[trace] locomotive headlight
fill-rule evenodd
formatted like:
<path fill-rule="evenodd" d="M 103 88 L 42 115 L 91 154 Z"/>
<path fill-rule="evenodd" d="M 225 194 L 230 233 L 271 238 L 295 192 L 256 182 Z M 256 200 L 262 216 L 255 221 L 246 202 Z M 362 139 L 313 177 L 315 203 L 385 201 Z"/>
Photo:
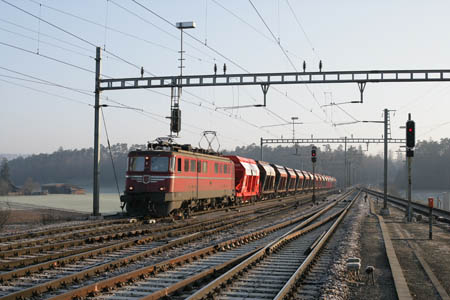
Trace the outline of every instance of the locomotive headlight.
<path fill-rule="evenodd" d="M 164 191 L 165 189 L 165 187 L 160 187 L 160 189 L 159 187 L 160 191 Z"/>
<path fill-rule="evenodd" d="M 133 191 L 134 189 L 134 187 L 133 186 L 129 186 L 129 191 Z"/>

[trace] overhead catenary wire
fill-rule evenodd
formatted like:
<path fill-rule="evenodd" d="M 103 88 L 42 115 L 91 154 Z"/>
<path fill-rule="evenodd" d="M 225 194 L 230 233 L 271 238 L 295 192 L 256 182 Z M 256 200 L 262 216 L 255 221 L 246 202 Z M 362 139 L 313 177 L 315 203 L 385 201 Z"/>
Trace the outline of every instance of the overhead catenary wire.
<path fill-rule="evenodd" d="M 132 34 L 128 32 L 122 31 L 107 24 L 106 28 L 107 30 L 118 33 L 124 36 L 137 40 L 142 41 L 153 46 L 159 47 L 163 49 L 168 50 L 172 52 L 177 52 L 178 50 L 159 44 L 139 36 Z M 27 0 L 32 2 L 59 13 L 82 21 L 96 26 L 102 28 L 106 26 L 99 23 L 80 16 L 74 14 L 42 3 L 32 0 Z M 204 60 L 204 59 L 187 54 L 187 56 L 190 56 L 200 61 Z M 20 25 L 14 24 L 18 27 Z M 89 48 L 88 51 L 92 51 Z M 5 21 L 11 23 L 13 22 Z M 68 42 L 62 41 L 66 43 Z"/>
<path fill-rule="evenodd" d="M 42 57 L 56 62 L 64 64 L 71 67 L 75 68 L 91 73 L 95 74 L 95 71 L 67 62 L 56 58 L 39 53 L 14 45 L 7 43 L 1 42 L 0 40 L 0 45 L 6 46 L 18 50 Z"/>
<path fill-rule="evenodd" d="M 24 13 L 29 15 L 45 23 L 50 26 L 67 34 L 77 39 L 94 47 L 98 47 L 95 43 L 91 42 L 84 38 L 65 29 L 60 26 L 59 26 L 25 10 L 5 0 L 0 0 L 1 1 L 23 12 Z M 105 52 L 114 57 L 127 64 L 136 68 L 140 70 L 142 66 L 139 66 L 127 60 L 112 52 L 108 50 L 105 50 Z"/>
<path fill-rule="evenodd" d="M 233 60 L 223 54 L 219 51 L 209 45 L 204 45 L 202 41 L 193 35 L 188 32 L 185 32 L 185 35 L 189 36 L 190 38 L 206 47 L 224 59 L 237 67 L 247 73 L 251 72 Z M 132 1 L 142 8 L 155 16 L 165 22 L 171 26 L 177 28 L 174 24 L 151 9 L 146 6 L 135 0 L 130 0 Z M 276 92 L 284 96 L 295 104 L 298 105 L 318 118 L 327 124 L 328 122 L 320 117 L 310 109 L 308 109 L 303 105 L 299 103 L 292 98 L 288 96 L 277 88 L 273 88 Z M 311 91 L 309 92 L 313 95 Z M 316 101 L 317 103 L 317 98 Z M 309 91 L 309 87 L 308 88 Z"/>
<path fill-rule="evenodd" d="M 292 67 L 297 73 L 298 71 L 295 65 L 290 58 L 287 53 L 283 46 L 281 44 L 280 40 L 276 38 L 276 37 L 256 7 L 251 0 L 248 0 L 251 5 L 252 6 L 262 22 L 270 33 L 276 43 Z M 321 106 L 319 102 L 312 91 L 307 84 L 305 86 L 310 94 L 313 98 L 319 107 L 320 108 Z M 322 113 L 323 111 L 325 115 L 325 113 L 323 110 Z"/>
<path fill-rule="evenodd" d="M 158 29 L 159 30 L 175 39 L 179 40 L 180 38 L 177 36 L 165 30 L 151 22 L 140 16 L 124 6 L 119 4 L 112 0 L 108 0 L 112 3 L 123 10 L 134 16 L 138 18 L 144 22 Z M 207 56 L 215 61 L 215 57 L 212 56 L 198 48 L 188 43 L 186 43 L 186 44 L 200 53 Z M 186 56 L 194 58 L 201 61 L 205 60 L 206 62 L 206 59 L 197 57 L 189 54 L 186 54 Z M 178 52 L 178 50 L 174 50 L 170 48 L 168 48 L 176 52 Z M 209 62 L 213 62 L 210 59 Z"/>
<path fill-rule="evenodd" d="M 120 198 L 120 191 L 118 181 L 117 174 L 113 157 L 111 148 L 109 136 L 106 124 L 103 108 L 104 107 L 100 106 L 104 127 L 105 132 L 107 140 L 107 143 L 109 151 L 114 176 L 117 190 L 119 198 Z M 123 207 L 122 208 L 123 210 Z"/>
<path fill-rule="evenodd" d="M 71 46 L 76 48 L 84 50 L 90 53 L 92 53 L 92 50 L 87 48 L 61 39 L 45 33 L 41 32 L 40 31 L 40 35 L 43 36 L 47 37 L 54 40 Z M 0 21 L 5 23 L 22 29 L 33 33 L 37 33 L 39 32 L 35 30 L 17 23 L 1 18 L 0 17 Z"/>
<path fill-rule="evenodd" d="M 33 80 L 29 80 L 21 78 L 5 75 L 0 75 L 0 77 L 5 77 L 13 79 L 18 80 L 26 81 L 39 84 L 43 84 L 51 86 L 65 89 L 85 95 L 92 96 L 92 92 L 85 90 L 77 88 L 70 87 L 34 76 L 20 72 L 7 68 L 0 66 L 0 69 L 20 75 L 25 77 L 35 79 Z M 133 110 L 149 118 L 159 122 L 163 124 L 167 125 L 168 122 L 165 116 L 144 110 L 145 109 L 130 106 L 123 103 L 110 98 L 102 96 L 101 98 L 106 101 L 112 103 L 119 104 L 117 106 L 108 104 L 107 107 Z M 81 104 L 86 104 L 93 107 L 93 105 L 83 101 L 68 97 L 63 96 L 20 84 L 8 81 L 2 80 L 7 83 L 18 86 L 38 92 L 52 96 Z M 201 133 L 203 129 L 187 122 L 185 122 L 186 126 L 199 130 L 197 132 L 186 130 L 193 134 Z M 229 140 L 237 140 L 229 137 L 223 137 Z M 162 121 L 158 120 L 162 118 Z"/>
<path fill-rule="evenodd" d="M 61 27 L 31 13 L 5 0 L 0 0 L 1 1 L 39 20 L 71 36 L 92 46 L 97 47 L 95 44 Z M 107 53 L 130 65 L 136 67 L 134 68 L 140 69 L 141 67 L 124 59 L 110 51 L 104 51 Z M 77 68 L 82 69 L 81 67 L 47 56 L 43 55 L 39 55 L 46 58 L 54 60 Z M 35 54 L 33 52 L 23 48 L 8 44 L 8 45 L 21 50 L 24 51 Z M 258 126 L 247 121 L 242 119 L 239 119 L 243 122 L 256 128 L 260 128 Z M 93 73 L 93 71 L 84 68 L 85 72 L 86 71 Z M 146 74 L 147 73 L 154 75 L 154 74 L 146 70 Z"/>
<path fill-rule="evenodd" d="M 136 64 L 129 62 L 123 59 L 118 57 L 119 59 L 124 61 L 131 65 L 137 69 L 138 69 L 142 68 Z M 155 76 L 155 74 L 154 73 L 147 70 L 147 68 L 145 68 L 144 72 L 153 76 Z M 148 91 L 169 97 L 171 96 L 155 91 L 151 90 Z M 117 57 L 117 56 L 109 51 L 104 51 L 115 57 Z M 199 97 L 192 93 L 188 92 L 185 93 L 190 94 L 195 97 Z M 58 11 L 62 13 L 66 13 L 62 11 L 54 8 L 51 8 Z M 28 0 L 35 3 L 40 4 L 40 3 L 33 0 Z M 79 17 L 77 17 L 82 19 L 85 21 L 90 22 L 89 20 Z M 258 126 L 257 125 L 253 125 L 253 127 L 258 128 Z M 55 25 L 57 28 L 59 28 L 59 26 Z M 101 24 L 97 24 L 97 25 L 102 26 Z M 86 40 L 82 38 L 83 42 L 84 41 Z M 113 1 L 112 0 L 108 0 L 111 1 L 113 4 Z M 44 5 L 44 7 L 49 7 L 45 5 Z M 92 45 L 94 45 L 90 43 L 91 42 L 87 42 L 89 43 Z M 107 76 L 106 76 L 102 74 L 105 77 L 109 77 Z M 71 14 L 69 14 L 73 16 L 75 15 Z M 44 21 L 47 23 L 50 23 L 46 21 Z M 132 13 L 131 10 L 130 13 Z M 71 34 L 72 36 L 74 35 L 72 34 Z"/>
<path fill-rule="evenodd" d="M 93 105 L 89 103 L 68 97 L 52 93 L 42 90 L 31 87 L 21 84 L 17 83 L 2 79 L 0 79 L 0 81 L 23 88 L 35 91 L 41 93 L 59 98 L 65 100 L 76 103 L 86 105 L 92 107 L 93 107 Z"/>
<path fill-rule="evenodd" d="M 17 32 L 3 28 L 0 27 L 0 30 L 25 38 L 31 40 L 36 41 L 40 44 L 45 44 L 50 46 L 56 48 L 69 52 L 85 57 L 92 58 L 94 57 L 92 55 L 88 55 L 77 51 L 60 46 L 54 44 L 49 42 L 44 41 L 41 39 L 34 38 Z M 41 52 L 37 51 L 36 54 L 38 54 Z"/>
<path fill-rule="evenodd" d="M 251 0 L 248 0 L 251 5 L 252 6 L 262 22 L 270 33 L 273 38 L 276 42 L 278 46 L 281 50 L 292 67 L 297 73 L 297 69 L 295 65 L 287 54 L 284 48 L 281 44 L 280 40 L 276 37 L 258 10 Z"/>
<path fill-rule="evenodd" d="M 318 59 L 320 59 L 318 54 L 316 52 L 317 50 L 312 43 L 301 22 L 291 5 L 289 1 L 290 0 L 286 0 L 288 7 L 291 12 L 292 13 L 297 24 L 303 33 L 307 41 L 310 46 L 313 53 L 316 57 Z"/>

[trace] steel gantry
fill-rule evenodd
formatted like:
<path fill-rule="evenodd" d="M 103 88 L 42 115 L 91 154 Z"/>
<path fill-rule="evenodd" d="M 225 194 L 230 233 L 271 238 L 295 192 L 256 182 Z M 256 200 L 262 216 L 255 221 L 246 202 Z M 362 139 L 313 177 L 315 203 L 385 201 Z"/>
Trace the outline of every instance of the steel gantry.
<path fill-rule="evenodd" d="M 366 83 L 399 82 L 421 82 L 450 81 L 450 70 L 446 69 L 440 70 L 380 70 L 346 71 L 308 72 L 257 73 L 241 74 L 217 74 L 195 75 L 173 76 L 159 76 L 149 77 L 127 78 L 100 79 L 100 90 L 104 91 L 122 89 L 190 87 L 227 86 L 242 85 L 261 85 L 265 97 L 270 85 L 275 84 L 318 84 L 341 83 L 357 83 L 361 97 L 361 103 L 363 100 L 363 94 Z"/>
<path fill-rule="evenodd" d="M 93 216 L 99 216 L 99 162 L 100 158 L 99 151 L 100 146 L 99 135 L 99 110 L 102 106 L 100 102 L 100 93 L 104 91 L 130 89 L 171 88 L 171 100 L 180 96 L 182 87 L 234 86 L 239 85 L 260 85 L 263 92 L 263 104 L 256 104 L 255 107 L 263 107 L 267 105 L 266 96 L 270 85 L 289 84 L 319 84 L 342 83 L 356 83 L 360 92 L 360 103 L 363 103 L 363 94 L 367 83 L 396 82 L 425 82 L 450 81 L 450 69 L 406 70 L 382 70 L 348 71 L 304 72 L 260 73 L 236 74 L 216 74 L 194 75 L 163 76 L 143 77 L 143 69 L 141 69 L 141 77 L 129 78 L 101 78 L 101 48 L 97 46 L 96 55 L 95 98 L 94 151 L 95 155 L 94 161 Z M 173 123 L 174 111 L 171 111 L 171 132 Z M 180 119 L 180 113 L 175 116 Z M 181 130 L 181 125 L 177 130 Z"/>

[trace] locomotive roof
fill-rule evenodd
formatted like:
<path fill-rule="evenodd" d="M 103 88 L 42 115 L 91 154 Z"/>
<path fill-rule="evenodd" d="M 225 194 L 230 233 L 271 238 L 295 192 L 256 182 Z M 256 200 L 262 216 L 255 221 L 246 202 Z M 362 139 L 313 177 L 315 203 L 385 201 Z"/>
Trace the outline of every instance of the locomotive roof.
<path fill-rule="evenodd" d="M 219 154 L 210 154 L 204 153 L 185 150 L 179 149 L 150 149 L 146 150 L 134 150 L 129 152 L 129 156 L 147 155 L 156 154 L 165 154 L 174 155 L 177 153 L 193 157 L 200 157 L 205 159 L 214 160 L 218 160 L 223 161 L 230 162 L 230 159 Z"/>

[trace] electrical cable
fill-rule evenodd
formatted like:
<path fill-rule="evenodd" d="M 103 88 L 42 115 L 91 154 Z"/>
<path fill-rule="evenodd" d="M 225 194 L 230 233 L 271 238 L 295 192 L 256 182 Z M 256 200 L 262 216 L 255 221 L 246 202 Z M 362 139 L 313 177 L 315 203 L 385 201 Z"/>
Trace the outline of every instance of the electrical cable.
<path fill-rule="evenodd" d="M 248 26 L 256 32 L 266 39 L 271 42 L 273 42 L 272 38 L 268 36 L 258 29 L 232 11 L 216 0 L 211 0 L 211 1 L 236 18 Z"/>
<path fill-rule="evenodd" d="M 297 68 L 296 67 L 286 52 L 280 41 L 276 37 L 256 7 L 251 0 L 248 0 L 263 23 L 272 36 L 274 40 L 275 41 L 290 64 L 295 71 L 298 72 Z M 312 91 L 307 84 L 305 86 L 319 107 L 320 108 L 321 106 L 319 102 Z M 322 109 L 322 112 L 326 115 L 324 111 Z"/>
<path fill-rule="evenodd" d="M 12 4 L 5 0 L 0 0 L 1 1 L 39 20 L 61 31 L 90 45 L 97 47 L 95 44 L 79 36 L 68 31 L 61 27 L 43 19 L 13 4 Z M 136 67 L 134 68 L 140 69 L 141 67 L 124 59 L 110 51 L 105 51 L 105 52 L 130 65 Z M 49 59 L 51 59 L 67 65 L 82 69 L 84 69 L 80 67 L 45 55 L 37 54 Z M 34 52 L 18 47 L 8 44 L 0 42 L 0 43 L 29 53 L 36 54 Z M 256 128 L 260 128 L 258 126 L 241 119 L 244 122 L 251 125 Z M 96 72 L 85 69 L 84 70 L 92 73 Z M 154 74 L 150 72 L 146 71 L 148 73 L 154 76 Z"/>
<path fill-rule="evenodd" d="M 78 66 L 74 64 L 63 61 L 59 59 L 54 58 L 49 56 L 34 52 L 30 50 L 19 47 L 11 44 L 5 43 L 0 41 L 0 44 L 5 46 L 13 48 L 17 50 L 20 50 L 25 52 L 43 57 L 47 59 L 73 67 L 90 73 L 94 73 L 95 75 L 95 71 L 90 70 L 86 68 Z M 0 0 L 0 1 L 4 1 L 2 0 Z"/>
<path fill-rule="evenodd" d="M 118 195 L 120 199 L 120 192 L 116 170 L 111 148 L 109 137 L 106 124 L 103 108 L 101 105 L 100 108 L 102 116 L 105 132 L 107 138 L 107 142 L 110 156 L 111 161 L 114 175 L 115 180 L 118 194 Z M 123 207 L 122 208 L 123 210 Z"/>
<path fill-rule="evenodd" d="M 78 45 L 61 39 L 55 37 L 41 32 L 40 35 L 41 35 L 68 45 L 87 51 L 92 54 L 92 50 Z M 5 19 L 0 18 L 0 21 L 14 26 L 33 33 L 38 33 L 38 31 L 32 29 L 16 23 L 9 21 Z"/>
<path fill-rule="evenodd" d="M 0 81 L 5 82 L 9 84 L 17 86 L 31 90 L 41 93 L 45 94 L 59 98 L 72 102 L 89 106 L 93 107 L 93 105 L 82 101 L 64 96 L 55 94 L 49 92 L 34 88 L 30 87 L 20 84 L 9 81 L 8 80 L 0 79 Z"/>
<path fill-rule="evenodd" d="M 239 20 L 251 28 L 269 41 L 278 44 L 278 40 L 269 37 L 263 33 L 255 27 L 246 21 L 238 15 L 221 4 L 215 0 L 212 0 L 214 3 Z M 330 123 L 325 120 L 320 117 L 309 109 L 304 106 L 293 99 L 285 95 L 284 96 L 287 98 L 295 104 L 300 106 L 300 107 L 316 116 L 317 118 L 322 120 L 322 122 L 326 123 Z M 273 89 L 279 93 L 279 94 L 283 95 L 283 94 L 282 92 L 275 88 Z M 285 53 L 289 52 L 287 48 Z M 316 101 L 318 103 L 317 98 Z M 311 91 L 310 92 L 312 95 Z"/>
<path fill-rule="evenodd" d="M 56 83 L 40 78 L 10 69 L 5 67 L 0 66 L 0 70 L 1 69 L 23 76 L 37 80 L 49 85 L 53 85 L 54 86 L 59 87 L 73 91 L 84 94 L 90 96 L 92 96 L 92 92 L 83 89 L 70 87 Z"/>
<path fill-rule="evenodd" d="M 55 28 L 71 36 L 92 46 L 96 48 L 98 47 L 97 45 L 91 42 L 86 39 L 79 36 L 61 27 L 46 20 L 27 11 L 13 4 L 12 4 L 5 0 L 0 0 L 1 1 L 23 12 L 24 13 L 29 15 L 49 25 L 50 26 Z M 108 50 L 103 50 L 107 53 L 123 62 L 140 70 L 142 66 L 137 66 L 137 65 L 117 55 Z"/>
<path fill-rule="evenodd" d="M 37 39 L 23 34 L 6 29 L 0 27 L 0 30 L 25 38 L 31 40 L 36 41 L 40 44 L 46 44 L 55 48 L 56 48 L 69 52 L 82 56 L 90 58 L 94 58 L 93 56 L 89 55 L 76 51 L 63 47 L 47 42 L 40 40 L 42 39 Z M 39 54 L 39 52 L 36 52 L 36 54 Z"/>
<path fill-rule="evenodd" d="M 270 28 L 267 24 L 262 16 L 259 12 L 258 10 L 251 0 L 248 0 L 251 5 L 254 9 L 257 14 L 267 29 L 270 33 L 273 38 L 276 42 L 279 47 L 285 56 L 292 67 L 296 72 L 298 72 L 296 67 L 290 58 L 287 54 L 281 43 L 276 37 Z"/>
<path fill-rule="evenodd" d="M 227 57 L 214 48 L 208 45 L 204 45 L 202 41 L 188 32 L 185 32 L 186 35 L 190 37 L 194 40 L 206 47 L 226 60 L 236 66 L 240 69 L 247 73 L 251 73 L 249 71 L 237 63 L 233 60 Z M 135 0 L 130 0 L 132 1 L 145 10 L 162 20 L 171 26 L 176 28 L 176 26 L 166 19 L 152 10 Z M 287 98 L 295 104 L 298 105 L 308 112 L 310 112 L 318 118 L 326 123 L 327 123 L 326 120 L 321 119 L 320 117 L 311 110 L 306 108 L 305 106 L 300 104 L 296 101 L 290 97 L 289 97 L 282 92 L 276 88 L 272 88 L 276 91 Z M 311 91 L 309 93 L 313 95 Z M 308 89 L 309 91 L 309 87 L 307 87 Z M 316 101 L 317 103 L 317 98 Z"/>
<path fill-rule="evenodd" d="M 172 52 L 178 52 L 178 50 L 170 48 L 166 46 L 154 42 L 127 32 L 122 31 L 116 28 L 102 24 L 74 14 L 54 7 L 44 4 L 34 0 L 27 0 L 36 4 L 59 13 L 72 17 L 102 28 L 106 30 L 112 31 L 134 39 L 142 41 L 149 44 L 153 46 L 159 47 Z M 208 61 L 205 59 L 188 54 L 186 55 L 200 61 Z M 167 32 L 168 34 L 176 39 L 180 39 L 179 38 Z M 106 0 L 112 3 L 120 7 L 116 3 L 111 0 Z M 198 49 L 196 49 L 204 54 L 210 56 Z"/>
<path fill-rule="evenodd" d="M 307 41 L 310 46 L 312 51 L 318 60 L 320 58 L 316 52 L 316 50 L 311 41 L 305 30 L 296 14 L 291 5 L 289 1 L 290 0 L 286 0 L 288 7 L 293 15 L 295 20 L 297 24 L 300 28 L 304 35 Z"/>

